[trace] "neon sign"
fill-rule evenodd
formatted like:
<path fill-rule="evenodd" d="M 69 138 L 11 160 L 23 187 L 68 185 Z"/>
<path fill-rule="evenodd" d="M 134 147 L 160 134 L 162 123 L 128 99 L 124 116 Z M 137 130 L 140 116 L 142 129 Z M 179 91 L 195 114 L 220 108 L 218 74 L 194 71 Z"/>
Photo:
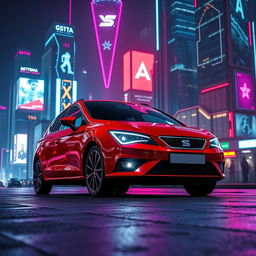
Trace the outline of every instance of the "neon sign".
<path fill-rule="evenodd" d="M 252 75 L 250 74 L 238 72 L 235 76 L 236 83 L 237 101 L 237 106 L 239 109 L 243 109 L 252 110 L 255 108 L 254 103 L 255 103 L 254 88 L 254 84 Z"/>
<path fill-rule="evenodd" d="M 40 75 L 40 74 L 37 68 L 24 67 L 20 67 L 20 73 L 32 74 L 36 75 Z"/>
<path fill-rule="evenodd" d="M 121 0 L 92 0 L 91 7 L 94 25 L 99 54 L 101 67 L 102 71 L 104 84 L 105 88 L 109 88 L 111 80 L 116 49 L 122 11 L 122 5 L 123 5 Z"/>
<path fill-rule="evenodd" d="M 150 53 L 141 52 L 135 51 L 130 51 L 124 54 L 123 61 L 124 68 L 123 81 L 123 89 L 126 102 L 127 101 L 131 101 L 137 103 L 143 103 L 152 104 L 153 96 L 152 98 L 153 86 L 153 81 L 154 59 L 154 55 Z"/>
<path fill-rule="evenodd" d="M 72 80 L 64 79 L 65 80 L 57 79 L 56 84 L 57 89 L 56 94 L 56 108 L 55 112 L 56 116 L 61 112 L 67 108 L 74 102 L 77 100 L 77 82 Z"/>

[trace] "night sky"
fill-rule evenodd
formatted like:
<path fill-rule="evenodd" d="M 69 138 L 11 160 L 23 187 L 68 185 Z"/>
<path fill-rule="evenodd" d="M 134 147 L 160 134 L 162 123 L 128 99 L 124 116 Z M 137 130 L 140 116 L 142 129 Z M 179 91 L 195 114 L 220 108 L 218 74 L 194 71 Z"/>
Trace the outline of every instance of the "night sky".
<path fill-rule="evenodd" d="M 27 49 L 31 51 L 32 55 L 32 62 L 33 66 L 41 67 L 41 57 L 44 51 L 45 33 L 53 22 L 68 23 L 68 14 L 69 0 L 14 0 L 1 2 L 1 13 L 0 20 L 1 34 L 0 47 L 1 51 L 0 66 L 0 91 L 0 105 L 7 105 L 10 85 L 13 79 L 14 61 L 14 55 L 18 49 Z M 154 40 L 145 42 L 141 42 L 140 37 L 140 31 L 146 27 L 151 27 L 154 29 L 155 16 L 154 18 L 154 0 L 123 0 L 124 8 L 120 28 L 120 35 L 117 47 L 116 58 L 111 86 L 111 93 L 114 99 L 120 98 L 122 86 L 122 55 L 128 50 L 132 49 L 149 51 L 154 50 Z M 77 55 L 76 72 L 83 68 L 88 71 L 88 80 L 89 86 L 94 88 L 97 98 L 101 97 L 103 85 L 98 55 L 91 13 L 89 0 L 73 0 L 73 24 L 76 28 Z"/>

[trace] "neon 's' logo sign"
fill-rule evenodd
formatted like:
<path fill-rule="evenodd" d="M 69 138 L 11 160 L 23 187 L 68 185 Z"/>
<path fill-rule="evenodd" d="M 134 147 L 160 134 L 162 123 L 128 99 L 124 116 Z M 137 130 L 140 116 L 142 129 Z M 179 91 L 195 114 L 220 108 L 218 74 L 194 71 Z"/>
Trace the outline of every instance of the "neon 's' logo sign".
<path fill-rule="evenodd" d="M 105 88 L 109 88 L 110 86 L 111 78 L 112 74 L 115 55 L 118 36 L 119 32 L 120 22 L 122 10 L 122 0 L 92 0 L 91 5 L 92 14 L 93 18 L 95 31 L 99 54 L 101 67 L 102 71 L 104 84 Z"/>
<path fill-rule="evenodd" d="M 99 16 L 102 21 L 99 26 L 102 27 L 110 27 L 114 26 L 116 17 L 116 15 L 99 15 Z"/>

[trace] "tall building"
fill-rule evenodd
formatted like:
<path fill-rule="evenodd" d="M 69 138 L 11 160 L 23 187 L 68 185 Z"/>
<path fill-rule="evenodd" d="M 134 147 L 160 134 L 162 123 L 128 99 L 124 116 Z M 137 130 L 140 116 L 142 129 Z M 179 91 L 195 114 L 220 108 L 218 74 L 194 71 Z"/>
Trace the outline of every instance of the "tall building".
<path fill-rule="evenodd" d="M 46 35 L 45 50 L 44 54 L 42 57 L 42 76 L 45 81 L 45 84 L 47 89 L 45 93 L 46 103 L 46 108 L 44 114 L 44 120 L 52 120 L 61 112 L 71 104 L 77 100 L 77 83 L 75 79 L 75 61 L 76 55 L 75 32 L 75 28 L 70 25 L 54 23 L 50 28 Z"/>
<path fill-rule="evenodd" d="M 33 154 L 35 146 L 34 141 L 34 126 L 36 121 L 41 120 L 44 109 L 44 82 L 41 78 L 40 71 L 38 67 L 31 66 L 31 52 L 27 50 L 18 50 L 15 56 L 13 82 L 10 87 L 9 115 L 8 120 L 8 126 L 7 147 L 9 152 L 9 156 L 7 162 L 6 180 L 11 177 L 16 177 L 24 179 L 32 178 L 32 170 Z"/>
<path fill-rule="evenodd" d="M 156 47 L 155 86 L 155 105 L 173 115 L 177 110 L 195 105 L 198 101 L 197 69 L 196 66 L 196 38 L 195 15 L 194 1 L 192 0 L 177 1 L 173 0 L 156 0 Z"/>
<path fill-rule="evenodd" d="M 199 98 L 199 106 L 195 106 L 191 108 L 178 111 L 176 115 L 180 120 L 193 126 L 208 126 L 212 132 L 220 138 L 227 158 L 227 167 L 231 161 L 230 158 L 234 158 L 236 169 L 236 180 L 241 181 L 245 178 L 241 169 L 241 161 L 244 157 L 250 165 L 249 181 L 256 181 L 256 114 L 255 62 L 254 58 L 256 49 L 254 46 L 255 40 L 255 29 L 253 21 L 253 1 L 249 0 L 199 0 L 195 1 L 196 17 L 197 39 L 196 45 L 198 77 L 200 91 Z M 208 120 L 202 122 L 202 119 Z"/>
<path fill-rule="evenodd" d="M 180 1 L 172 0 L 167 0 L 167 28 L 167 46 L 168 58 L 167 62 L 168 68 L 168 97 L 169 113 L 174 114 L 177 110 L 196 105 L 198 100 L 197 94 L 198 94 L 196 61 L 196 49 L 195 44 L 196 40 L 195 17 L 195 9 L 193 0 L 184 0 Z"/>

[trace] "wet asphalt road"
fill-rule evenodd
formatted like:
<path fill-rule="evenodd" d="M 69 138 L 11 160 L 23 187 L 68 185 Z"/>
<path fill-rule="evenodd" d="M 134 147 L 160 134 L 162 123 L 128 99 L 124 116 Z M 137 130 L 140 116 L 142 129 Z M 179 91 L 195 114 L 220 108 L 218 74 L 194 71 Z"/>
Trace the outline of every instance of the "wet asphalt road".
<path fill-rule="evenodd" d="M 183 189 L 163 188 L 136 188 L 130 189 L 128 194 L 119 197 L 105 198 L 93 198 L 88 195 L 86 188 L 82 187 L 56 187 L 50 196 L 34 196 L 32 188 L 0 189 L 0 254 L 5 256 L 14 255 L 26 256 L 49 255 L 73 256 L 88 255 L 144 255 L 148 256 L 155 255 L 209 255 L 256 255 L 256 190 L 248 189 L 217 189 L 210 197 L 202 198 L 193 198 L 188 196 Z"/>

